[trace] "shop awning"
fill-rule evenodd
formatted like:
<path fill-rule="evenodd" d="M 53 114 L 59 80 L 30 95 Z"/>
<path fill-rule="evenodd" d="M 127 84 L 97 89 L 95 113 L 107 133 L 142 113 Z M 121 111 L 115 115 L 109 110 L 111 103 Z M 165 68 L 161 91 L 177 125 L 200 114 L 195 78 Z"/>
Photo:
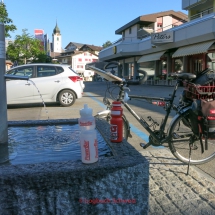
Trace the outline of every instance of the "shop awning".
<path fill-rule="evenodd" d="M 136 62 L 138 63 L 148 62 L 151 61 L 160 60 L 160 57 L 167 51 L 161 51 L 163 52 L 152 53 L 152 54 L 144 55 Z"/>
<path fill-rule="evenodd" d="M 180 57 L 185 56 L 197 54 L 204 53 L 206 53 L 210 47 L 215 41 L 208 41 L 206 42 L 192 45 L 179 48 L 172 56 L 172 58 Z"/>

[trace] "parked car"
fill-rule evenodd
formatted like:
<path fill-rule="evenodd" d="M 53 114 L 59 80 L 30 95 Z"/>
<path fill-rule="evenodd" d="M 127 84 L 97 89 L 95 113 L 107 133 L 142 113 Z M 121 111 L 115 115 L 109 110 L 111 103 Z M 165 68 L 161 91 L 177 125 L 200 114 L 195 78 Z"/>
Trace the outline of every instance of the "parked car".
<path fill-rule="evenodd" d="M 19 76 L 29 76 L 29 81 L 23 80 L 6 79 L 7 100 L 7 104 L 16 104 L 33 103 L 37 103 L 42 102 L 42 98 L 45 103 L 54 102 L 59 102 L 63 106 L 70 106 L 74 104 L 76 99 L 78 99 L 82 97 L 84 86 L 83 80 L 69 65 L 51 64 L 28 64 L 24 65 L 18 66 L 7 71 L 6 74 L 10 75 Z"/>

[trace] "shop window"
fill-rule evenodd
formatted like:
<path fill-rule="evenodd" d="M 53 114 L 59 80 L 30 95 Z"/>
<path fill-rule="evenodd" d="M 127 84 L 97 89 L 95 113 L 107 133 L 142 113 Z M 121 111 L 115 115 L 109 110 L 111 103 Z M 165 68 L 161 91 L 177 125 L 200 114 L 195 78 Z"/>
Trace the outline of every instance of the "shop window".
<path fill-rule="evenodd" d="M 167 73 L 167 63 L 168 62 L 164 61 L 162 63 L 162 75 L 166 75 Z"/>
<path fill-rule="evenodd" d="M 182 58 L 176 58 L 178 59 L 174 59 L 174 71 L 173 72 L 179 73 L 183 71 L 183 63 Z"/>
<path fill-rule="evenodd" d="M 196 59 L 194 62 L 194 71 L 196 75 L 197 73 L 202 71 L 203 70 L 202 67 L 202 60 L 200 59 Z"/>

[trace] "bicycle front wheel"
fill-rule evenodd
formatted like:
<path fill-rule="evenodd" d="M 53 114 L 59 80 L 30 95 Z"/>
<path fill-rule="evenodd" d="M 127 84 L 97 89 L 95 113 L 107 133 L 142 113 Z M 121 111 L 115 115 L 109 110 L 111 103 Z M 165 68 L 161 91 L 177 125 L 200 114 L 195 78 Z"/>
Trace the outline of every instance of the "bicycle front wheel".
<path fill-rule="evenodd" d="M 125 116 L 124 115 L 122 116 L 123 122 L 123 138 L 125 138 L 127 140 L 130 134 L 130 129 L 129 124 Z M 103 116 L 105 115 L 96 115 L 95 117 L 99 118 L 103 118 L 104 119 L 110 124 L 111 117 L 110 114 L 106 114 L 108 115 Z"/>
<path fill-rule="evenodd" d="M 195 136 L 192 131 L 189 121 L 189 111 L 187 111 L 180 115 L 176 116 L 173 122 L 170 127 L 169 134 L 171 138 L 169 142 L 169 147 L 173 155 L 182 162 L 187 164 L 189 162 L 190 146 L 190 140 Z M 190 164 L 195 164 L 193 165 L 202 164 L 208 162 L 214 158 L 215 156 L 215 140 L 208 140 L 208 150 L 205 150 L 205 142 L 203 138 L 202 140 L 204 148 L 204 152 L 202 153 L 200 141 L 199 137 L 195 139 L 192 139 L 193 144 L 191 145 L 191 149 Z"/>

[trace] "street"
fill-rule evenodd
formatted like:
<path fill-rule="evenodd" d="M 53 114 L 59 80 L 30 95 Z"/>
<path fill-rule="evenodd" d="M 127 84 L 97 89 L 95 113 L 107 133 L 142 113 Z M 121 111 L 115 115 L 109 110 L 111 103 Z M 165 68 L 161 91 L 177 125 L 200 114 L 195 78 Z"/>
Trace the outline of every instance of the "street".
<path fill-rule="evenodd" d="M 42 103 L 33 105 L 24 105 L 8 106 L 8 121 L 27 120 L 35 120 L 56 119 L 64 119 L 79 118 L 79 110 L 83 108 L 84 104 L 88 104 L 89 107 L 93 108 L 93 112 L 94 116 L 98 111 L 105 109 L 105 107 L 102 101 L 105 94 L 106 88 L 107 90 L 106 82 L 85 82 L 84 95 L 82 99 L 78 99 L 73 106 L 69 107 L 61 107 L 57 104 L 47 104 L 45 108 Z M 161 107 L 149 104 L 150 103 L 136 99 L 128 102 L 137 114 L 141 116 L 145 119 L 150 116 L 159 123 L 160 123 L 165 113 L 164 109 Z M 123 109 L 124 113 L 129 121 L 131 126 L 131 130 L 132 138 L 129 138 L 128 141 L 135 149 L 139 151 L 143 151 L 143 148 L 138 144 L 142 143 L 146 143 L 148 140 L 148 134 L 145 130 L 127 110 Z M 133 95 L 141 95 L 167 97 L 172 93 L 173 87 L 142 85 L 130 85 L 130 93 L 128 90 L 128 94 Z M 214 165 L 214 161 L 198 166 L 198 168 L 215 178 Z M 177 103 L 180 95 L 184 88 L 179 87 L 176 98 L 175 102 Z M 150 147 L 145 150 L 153 150 L 160 149 L 160 147 Z M 167 127 L 175 113 L 172 112 L 168 121 Z M 112 88 L 110 90 L 115 96 L 117 91 Z"/>

